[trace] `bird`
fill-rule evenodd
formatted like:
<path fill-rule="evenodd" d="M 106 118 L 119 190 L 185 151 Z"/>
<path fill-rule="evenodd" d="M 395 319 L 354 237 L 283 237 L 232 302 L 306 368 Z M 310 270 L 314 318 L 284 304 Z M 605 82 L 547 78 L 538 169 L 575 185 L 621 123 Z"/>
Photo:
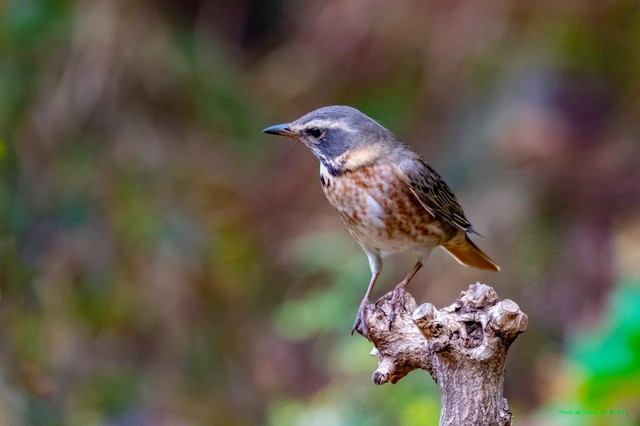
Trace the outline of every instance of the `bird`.
<path fill-rule="evenodd" d="M 348 106 L 334 105 L 316 109 L 290 123 L 276 125 L 265 128 L 262 133 L 282 136 L 300 141 L 318 158 L 320 165 L 320 182 L 326 197 L 346 225 L 350 233 L 366 254 L 371 272 L 371 279 L 358 310 L 352 329 L 367 338 L 369 332 L 366 322 L 366 312 L 370 305 L 369 298 L 380 275 L 384 256 L 399 253 L 410 253 L 416 256 L 416 263 L 406 276 L 393 290 L 391 298 L 390 327 L 394 320 L 398 302 L 403 301 L 407 285 L 421 268 L 434 248 L 440 246 L 462 265 L 498 272 L 500 267 L 469 238 L 469 234 L 479 235 L 471 225 L 453 192 L 440 176 L 426 161 L 421 154 L 396 138 L 393 133 L 373 119 L 356 109 Z"/>

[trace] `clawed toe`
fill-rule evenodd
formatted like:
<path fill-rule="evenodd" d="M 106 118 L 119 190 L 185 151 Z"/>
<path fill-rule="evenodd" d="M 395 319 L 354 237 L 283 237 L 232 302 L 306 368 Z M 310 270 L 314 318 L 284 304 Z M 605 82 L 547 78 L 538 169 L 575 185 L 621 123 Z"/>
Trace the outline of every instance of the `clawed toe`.
<path fill-rule="evenodd" d="M 364 337 L 368 339 L 369 333 L 368 326 L 367 328 L 366 321 L 367 311 L 369 303 L 368 300 L 363 300 L 359 308 L 352 328 L 351 335 L 356 331 Z"/>
<path fill-rule="evenodd" d="M 397 285 L 392 292 L 391 298 L 389 302 L 390 307 L 389 320 L 389 328 L 391 328 L 395 320 L 396 316 L 397 309 L 401 306 L 406 310 L 405 302 L 406 286 L 402 284 Z"/>
<path fill-rule="evenodd" d="M 397 285 L 389 295 L 384 296 L 373 305 L 369 305 L 368 295 L 363 299 L 361 303 L 351 331 L 352 336 L 356 332 L 357 332 L 369 340 L 369 331 L 366 322 L 368 310 L 374 308 L 378 309 L 384 314 L 385 312 L 379 308 L 379 304 L 388 299 L 389 307 L 389 311 L 388 318 L 390 330 L 396 318 L 397 310 L 401 307 L 406 311 L 405 301 L 407 280 L 405 280 Z"/>

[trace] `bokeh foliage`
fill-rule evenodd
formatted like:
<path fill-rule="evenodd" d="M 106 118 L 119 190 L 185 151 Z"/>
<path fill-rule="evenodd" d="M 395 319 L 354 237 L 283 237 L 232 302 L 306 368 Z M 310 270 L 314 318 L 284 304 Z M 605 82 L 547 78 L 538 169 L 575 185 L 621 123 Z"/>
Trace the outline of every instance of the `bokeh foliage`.
<path fill-rule="evenodd" d="M 8 0 L 0 4 L 0 424 L 70 425 L 197 424 L 431 424 L 440 416 L 437 390 L 426 374 L 414 373 L 395 386 L 373 387 L 369 378 L 376 365 L 367 342 L 348 333 L 369 277 L 366 259 L 325 201 L 317 183 L 317 163 L 302 146 L 261 135 L 262 127 L 296 118 L 314 107 L 340 103 L 359 107 L 422 152 L 454 188 L 475 227 L 487 238 L 482 244 L 503 267 L 497 275 L 463 269 L 444 254 L 435 252 L 412 286 L 416 298 L 447 306 L 473 281 L 494 285 L 500 296 L 516 300 L 531 319 L 529 329 L 511 348 L 505 391 L 519 424 L 636 424 L 639 420 L 640 212 L 640 7 L 637 1 L 581 2 L 461 1 L 242 1 Z M 409 257 L 387 260 L 377 294 L 389 290 L 411 264 Z M 627 414 L 588 414 L 621 409 Z"/>

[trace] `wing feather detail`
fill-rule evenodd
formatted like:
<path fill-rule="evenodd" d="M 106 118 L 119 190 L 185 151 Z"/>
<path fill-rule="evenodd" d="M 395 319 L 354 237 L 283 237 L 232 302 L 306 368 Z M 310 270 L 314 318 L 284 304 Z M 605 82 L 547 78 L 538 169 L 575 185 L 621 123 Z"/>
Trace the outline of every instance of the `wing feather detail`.
<path fill-rule="evenodd" d="M 436 171 L 427 164 L 425 160 L 420 158 L 413 158 L 400 164 L 401 171 L 406 176 L 406 183 L 410 189 L 428 213 L 435 217 L 448 223 L 459 229 L 477 234 L 473 229 L 471 224 L 467 219 L 455 195 Z"/>

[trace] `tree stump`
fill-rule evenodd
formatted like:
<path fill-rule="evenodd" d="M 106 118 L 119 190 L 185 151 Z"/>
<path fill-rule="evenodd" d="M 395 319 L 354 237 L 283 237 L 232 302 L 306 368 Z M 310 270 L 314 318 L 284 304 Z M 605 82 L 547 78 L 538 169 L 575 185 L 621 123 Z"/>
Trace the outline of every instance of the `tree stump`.
<path fill-rule="evenodd" d="M 506 299 L 499 302 L 496 292 L 489 286 L 479 283 L 471 285 L 452 305 L 439 310 L 427 302 L 416 308 L 416 302 L 409 293 L 405 293 L 404 306 L 398 302 L 394 323 L 389 323 L 391 292 L 384 296 L 374 305 L 369 305 L 365 319 L 369 332 L 369 339 L 375 346 L 371 354 L 378 357 L 378 367 L 372 378 L 375 384 L 395 383 L 414 369 L 425 369 L 438 385 L 441 396 L 441 408 L 440 425 L 511 425 L 511 415 L 507 402 L 503 395 L 504 372 L 507 350 L 516 337 L 527 328 L 528 318 L 513 301 Z"/>

